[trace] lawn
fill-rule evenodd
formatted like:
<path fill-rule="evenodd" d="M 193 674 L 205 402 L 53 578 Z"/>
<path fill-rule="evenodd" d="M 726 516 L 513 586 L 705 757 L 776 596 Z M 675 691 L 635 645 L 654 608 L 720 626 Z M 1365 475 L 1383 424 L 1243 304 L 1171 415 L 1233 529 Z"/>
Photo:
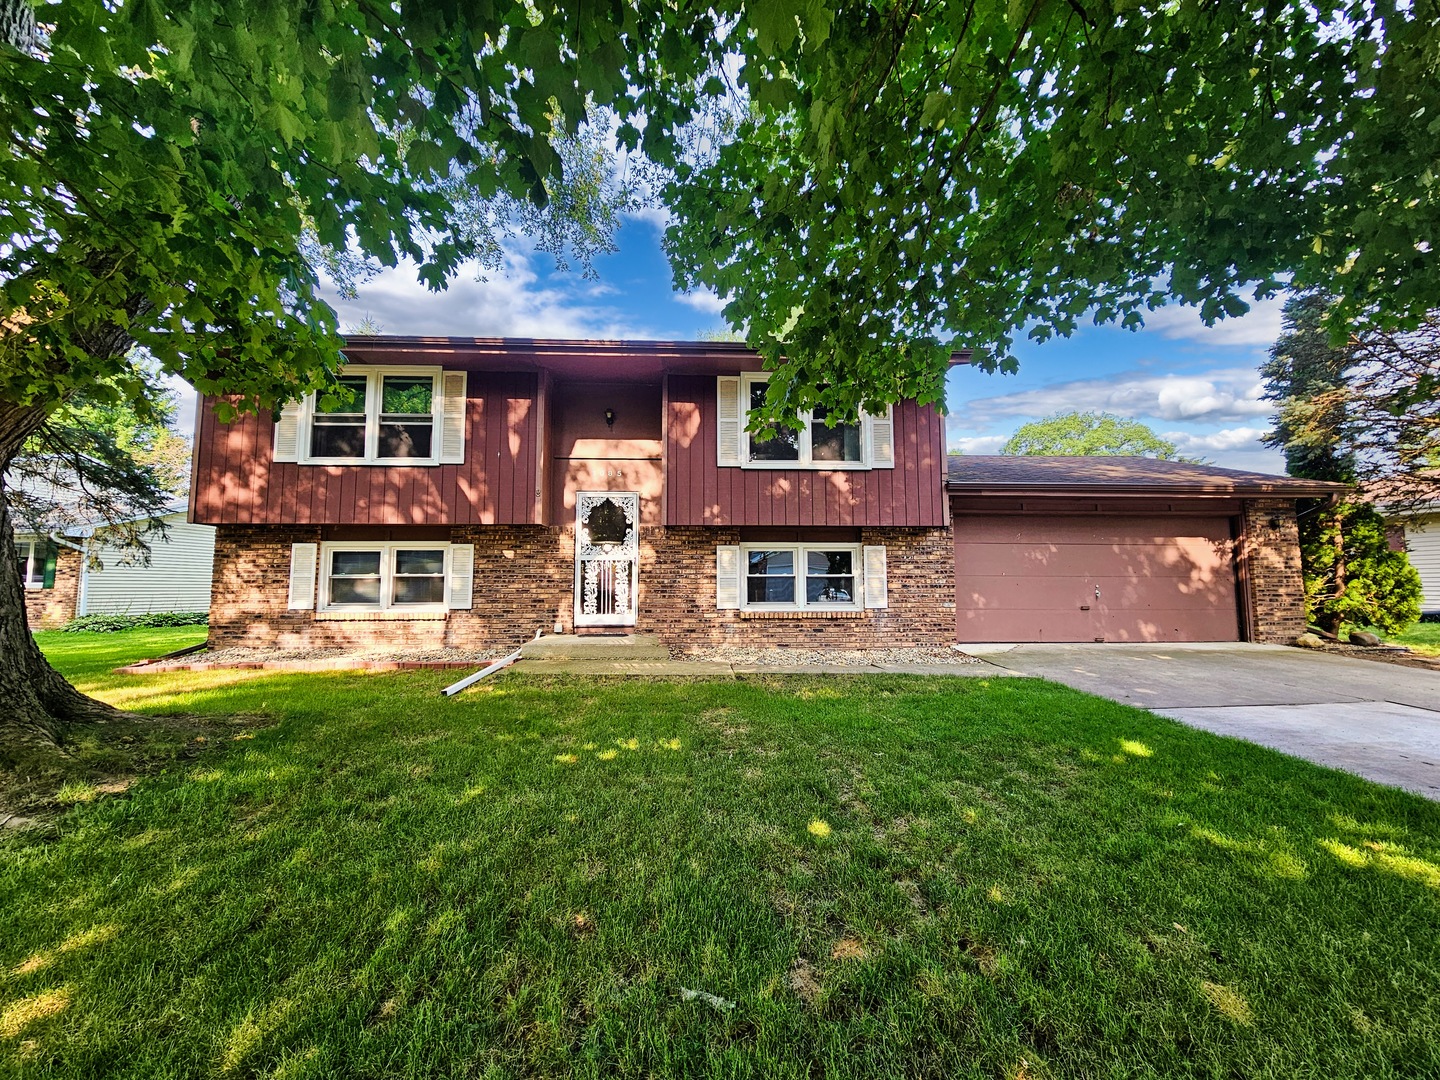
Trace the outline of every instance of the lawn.
<path fill-rule="evenodd" d="M 1408 647 L 1414 652 L 1429 656 L 1440 657 L 1440 622 L 1421 622 L 1414 625 L 1402 634 L 1388 635 L 1371 627 L 1387 644 L 1402 645 Z"/>
<path fill-rule="evenodd" d="M 51 637 L 44 644 L 85 687 L 134 710 L 272 716 L 266 728 L 215 726 L 205 751 L 129 788 L 76 805 L 55 826 L 0 840 L 0 1071 L 17 1076 L 932 1077 L 1401 1077 L 1440 1073 L 1440 805 L 1036 680 L 858 676 L 679 682 L 503 675 L 451 701 L 438 696 L 450 673 L 292 675 L 253 671 L 119 677 L 103 670 L 119 658 L 154 652 L 159 638 L 101 638 L 105 660 Z"/>

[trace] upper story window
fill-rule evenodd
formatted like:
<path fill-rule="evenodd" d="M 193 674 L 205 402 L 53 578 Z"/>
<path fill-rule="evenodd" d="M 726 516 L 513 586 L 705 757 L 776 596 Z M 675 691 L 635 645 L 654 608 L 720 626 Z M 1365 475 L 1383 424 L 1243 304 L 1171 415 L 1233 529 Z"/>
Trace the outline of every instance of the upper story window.
<path fill-rule="evenodd" d="M 24 589 L 41 589 L 44 583 L 45 549 L 43 544 L 33 541 L 16 541 L 18 568 Z"/>
<path fill-rule="evenodd" d="M 377 371 L 360 374 L 343 374 L 334 392 L 314 398 L 307 457 L 311 460 L 357 460 L 392 461 L 433 460 L 438 371 L 396 373 Z"/>
<path fill-rule="evenodd" d="M 330 392 L 311 395 L 301 402 L 286 406 L 276 427 L 275 460 L 317 464 L 384 464 L 431 465 L 464 461 L 466 373 L 426 367 L 395 368 L 351 366 L 344 369 Z"/>
<path fill-rule="evenodd" d="M 822 470 L 889 468 L 894 467 L 893 424 L 889 412 L 884 416 L 861 415 L 856 423 L 829 423 L 828 409 L 821 407 L 800 414 L 802 427 L 749 430 L 750 415 L 764 405 L 769 374 L 747 373 L 737 377 L 720 377 L 717 381 L 719 450 L 716 463 L 747 468 L 800 468 Z"/>

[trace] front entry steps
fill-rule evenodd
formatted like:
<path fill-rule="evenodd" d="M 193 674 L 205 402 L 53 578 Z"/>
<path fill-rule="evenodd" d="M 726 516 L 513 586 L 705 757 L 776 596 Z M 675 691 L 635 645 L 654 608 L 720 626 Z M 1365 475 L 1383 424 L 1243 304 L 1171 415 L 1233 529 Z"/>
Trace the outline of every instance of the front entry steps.
<path fill-rule="evenodd" d="M 602 636 L 555 635 L 542 637 L 526 642 L 520 649 L 522 660 L 586 660 L 641 661 L 670 660 L 670 653 L 653 634 L 621 634 Z"/>

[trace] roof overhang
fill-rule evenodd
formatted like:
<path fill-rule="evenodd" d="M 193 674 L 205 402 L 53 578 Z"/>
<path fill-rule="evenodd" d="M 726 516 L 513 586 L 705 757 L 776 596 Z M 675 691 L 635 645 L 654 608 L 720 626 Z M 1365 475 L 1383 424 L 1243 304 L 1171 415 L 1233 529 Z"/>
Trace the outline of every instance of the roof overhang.
<path fill-rule="evenodd" d="M 1037 498 L 1054 497 L 1219 498 L 1253 497 L 1324 498 L 1342 495 L 1350 490 L 1347 485 L 1297 480 L 1293 478 L 1277 478 L 1272 482 L 1157 483 L 1092 482 L 1067 484 L 996 483 L 980 481 L 946 481 L 946 492 L 976 495 Z"/>
<path fill-rule="evenodd" d="M 348 359 L 371 364 L 434 364 L 479 371 L 548 371 L 560 377 L 591 380 L 653 378 L 669 373 L 692 374 L 725 374 L 743 370 L 760 370 L 761 356 L 744 343 L 692 341 L 545 339 L 366 335 L 347 338 L 344 351 Z M 972 355 L 968 349 L 951 353 L 950 366 L 968 363 Z"/>

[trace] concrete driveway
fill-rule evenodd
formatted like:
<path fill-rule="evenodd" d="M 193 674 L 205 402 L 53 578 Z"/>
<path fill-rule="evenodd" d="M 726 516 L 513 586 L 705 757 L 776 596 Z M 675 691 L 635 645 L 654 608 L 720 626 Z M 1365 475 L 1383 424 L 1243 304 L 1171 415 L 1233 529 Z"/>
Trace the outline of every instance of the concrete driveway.
<path fill-rule="evenodd" d="M 1440 673 L 1280 646 L 1227 643 L 1144 645 L 1106 644 L 964 645 L 964 650 L 1008 671 L 1045 678 L 1094 694 L 1145 708 L 1202 729 L 1247 740 L 1440 800 Z"/>

